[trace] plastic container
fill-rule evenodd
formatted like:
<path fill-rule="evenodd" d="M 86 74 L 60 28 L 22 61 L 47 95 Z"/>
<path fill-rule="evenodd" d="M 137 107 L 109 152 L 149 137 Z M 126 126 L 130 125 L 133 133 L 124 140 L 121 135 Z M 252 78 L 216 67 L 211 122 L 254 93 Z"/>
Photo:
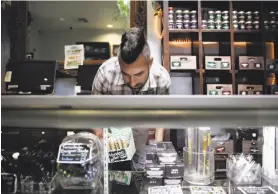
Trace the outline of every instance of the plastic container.
<path fill-rule="evenodd" d="M 270 29 L 275 30 L 276 28 L 276 21 L 274 20 L 272 21 L 270 21 Z"/>
<path fill-rule="evenodd" d="M 269 19 L 272 20 L 276 20 L 276 13 L 274 11 L 270 11 L 269 14 Z"/>
<path fill-rule="evenodd" d="M 244 20 L 245 18 L 245 12 L 243 11 L 239 11 L 238 13 L 238 17 L 240 20 Z"/>
<path fill-rule="evenodd" d="M 191 17 L 191 20 L 197 20 L 197 11 L 196 10 L 192 10 L 190 13 Z"/>
<path fill-rule="evenodd" d="M 198 185 L 208 185 L 212 183 L 215 179 L 214 149 L 210 149 L 206 152 L 197 152 L 197 150 L 193 148 L 184 147 L 183 151 L 184 165 L 184 180 L 191 184 Z"/>
<path fill-rule="evenodd" d="M 246 19 L 248 20 L 252 20 L 252 12 L 251 11 L 247 11 L 246 14 Z"/>
<path fill-rule="evenodd" d="M 189 10 L 185 10 L 183 11 L 184 17 L 185 20 L 189 20 L 190 18 L 190 11 Z"/>
<path fill-rule="evenodd" d="M 251 21 L 247 21 L 246 24 L 246 29 L 251 30 L 253 28 L 252 23 Z"/>

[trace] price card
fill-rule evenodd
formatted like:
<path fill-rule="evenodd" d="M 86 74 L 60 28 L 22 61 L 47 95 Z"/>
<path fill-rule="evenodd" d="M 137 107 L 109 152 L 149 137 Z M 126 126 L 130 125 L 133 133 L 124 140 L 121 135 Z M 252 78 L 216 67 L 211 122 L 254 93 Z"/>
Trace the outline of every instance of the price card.
<path fill-rule="evenodd" d="M 9 173 L 1 173 L 1 193 L 16 193 L 17 191 L 17 176 L 15 174 Z"/>
<path fill-rule="evenodd" d="M 192 194 L 226 194 L 226 193 L 222 187 L 218 187 L 206 186 L 192 186 L 190 187 L 191 193 Z"/>
<path fill-rule="evenodd" d="M 267 187 L 238 187 L 238 188 L 242 193 L 247 194 L 278 194 L 278 192 L 271 188 L 272 187 L 265 186 Z"/>
<path fill-rule="evenodd" d="M 92 159 L 92 145 L 88 144 L 78 143 L 64 143 L 60 145 L 57 159 L 57 163 L 74 164 L 82 164 L 86 162 L 87 161 Z"/>

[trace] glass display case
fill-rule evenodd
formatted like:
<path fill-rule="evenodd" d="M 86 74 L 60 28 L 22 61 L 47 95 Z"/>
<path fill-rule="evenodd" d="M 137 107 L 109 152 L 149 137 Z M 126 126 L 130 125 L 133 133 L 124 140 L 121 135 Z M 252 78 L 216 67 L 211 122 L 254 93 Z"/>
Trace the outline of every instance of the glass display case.
<path fill-rule="evenodd" d="M 2 193 L 98 193 L 110 194 L 115 193 L 138 193 L 142 194 L 167 193 L 278 193 L 278 98 L 274 96 L 119 96 L 80 96 L 76 97 L 50 96 L 2 96 L 1 157 L 2 169 L 1 173 Z M 150 134 L 151 129 L 164 128 L 164 142 L 157 142 Z"/>

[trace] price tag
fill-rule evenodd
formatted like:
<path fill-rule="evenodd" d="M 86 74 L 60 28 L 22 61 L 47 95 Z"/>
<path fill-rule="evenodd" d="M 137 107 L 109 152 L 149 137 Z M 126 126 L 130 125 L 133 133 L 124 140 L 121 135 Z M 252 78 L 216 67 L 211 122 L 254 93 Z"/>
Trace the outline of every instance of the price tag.
<path fill-rule="evenodd" d="M 192 194 L 209 194 L 207 193 L 214 194 L 226 194 L 226 193 L 222 187 L 218 187 L 206 186 L 192 186 L 190 187 L 191 193 Z"/>
<path fill-rule="evenodd" d="M 17 191 L 17 176 L 15 174 L 9 173 L 1 173 L 1 193 L 16 193 Z"/>
<path fill-rule="evenodd" d="M 274 190 L 270 187 L 238 187 L 238 188 L 242 193 L 247 194 L 259 194 L 257 193 L 264 194 L 278 194 L 278 192 Z"/>
<path fill-rule="evenodd" d="M 74 164 L 82 164 L 86 162 L 87 161 L 92 159 L 92 145 L 88 144 L 78 143 L 64 143 L 60 145 L 59 150 L 57 161 L 57 163 Z"/>

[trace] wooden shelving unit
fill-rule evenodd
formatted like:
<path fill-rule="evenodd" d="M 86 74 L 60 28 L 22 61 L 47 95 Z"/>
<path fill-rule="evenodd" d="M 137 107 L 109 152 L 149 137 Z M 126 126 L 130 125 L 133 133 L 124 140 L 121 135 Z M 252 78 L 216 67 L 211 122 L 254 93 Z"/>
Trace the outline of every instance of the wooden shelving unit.
<path fill-rule="evenodd" d="M 271 50 L 274 59 L 278 59 L 278 25 L 276 30 L 265 30 L 264 25 L 267 13 L 272 10 L 278 12 L 278 2 L 263 2 L 265 1 L 252 2 L 252 6 L 248 1 L 243 2 L 233 1 L 218 2 L 212 1 L 197 1 L 163 1 L 164 27 L 163 47 L 164 51 L 164 67 L 170 72 L 185 72 L 197 74 L 199 77 L 200 82 L 199 87 L 200 92 L 194 94 L 206 94 L 205 84 L 206 78 L 210 76 L 210 75 L 229 78 L 233 88 L 233 94 L 237 94 L 237 85 L 242 82 L 238 80 L 246 80 L 251 81 L 245 84 L 252 84 L 252 80 L 256 79 L 261 80 L 259 84 L 263 85 L 264 94 L 267 94 L 267 79 L 270 72 L 276 73 L 276 78 L 278 75 L 278 70 L 268 70 L 266 66 L 266 59 L 268 56 L 269 48 L 266 44 L 268 41 L 272 43 Z M 186 38 L 186 42 L 191 43 L 191 52 L 197 57 L 198 69 L 196 70 L 177 70 L 173 71 L 170 67 L 170 56 L 177 53 L 172 53 L 170 46 L 170 43 L 174 36 Z M 174 7 L 187 9 L 193 7 L 196 9 L 198 16 L 198 29 L 169 29 L 168 26 L 169 18 L 168 7 Z M 229 11 L 229 30 L 207 29 L 202 29 L 203 8 L 209 7 L 210 8 L 222 9 Z M 210 70 L 205 70 L 205 58 L 206 54 L 205 50 L 208 49 L 206 42 L 218 43 L 219 56 L 231 56 L 231 70 L 226 71 Z M 233 29 L 232 14 L 234 10 L 251 11 L 260 11 L 260 30 L 243 30 Z M 238 56 L 243 56 L 239 48 L 244 47 L 246 56 L 263 56 L 265 65 L 263 70 L 239 70 L 238 65 Z M 246 7 L 246 3 L 251 6 Z M 195 49 L 193 52 L 193 46 Z"/>

